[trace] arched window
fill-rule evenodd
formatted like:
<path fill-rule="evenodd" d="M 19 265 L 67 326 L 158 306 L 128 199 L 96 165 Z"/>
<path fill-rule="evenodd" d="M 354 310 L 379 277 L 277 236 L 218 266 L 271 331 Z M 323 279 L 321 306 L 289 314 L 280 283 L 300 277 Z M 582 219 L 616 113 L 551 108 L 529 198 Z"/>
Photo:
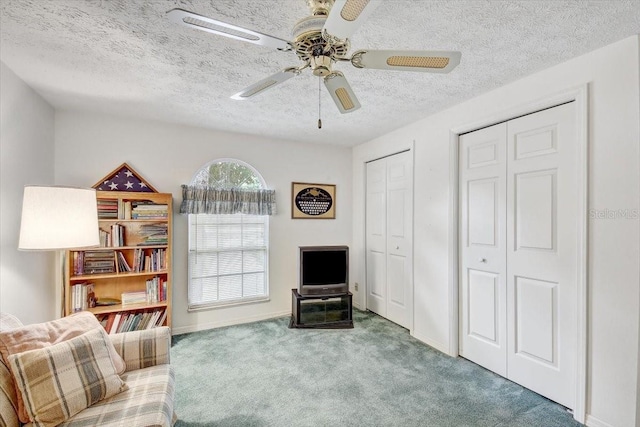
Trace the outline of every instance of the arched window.
<path fill-rule="evenodd" d="M 183 198 L 181 213 L 189 213 L 189 272 L 188 309 L 193 310 L 225 305 L 269 299 L 268 272 L 268 217 L 275 212 L 275 193 L 271 190 L 267 190 L 264 180 L 254 168 L 244 162 L 233 159 L 218 159 L 207 164 L 195 173 L 189 186 L 183 186 Z"/>

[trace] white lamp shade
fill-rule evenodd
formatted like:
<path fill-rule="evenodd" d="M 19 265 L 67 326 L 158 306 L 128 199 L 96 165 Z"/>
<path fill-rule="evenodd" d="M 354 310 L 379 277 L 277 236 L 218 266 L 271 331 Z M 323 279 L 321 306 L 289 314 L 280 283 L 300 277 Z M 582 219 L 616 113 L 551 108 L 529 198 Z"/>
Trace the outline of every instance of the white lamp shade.
<path fill-rule="evenodd" d="M 50 250 L 93 247 L 99 246 L 99 228 L 98 221 L 96 191 L 91 189 L 63 187 L 25 186 L 24 192 L 19 244 L 18 249 L 23 250 Z"/>

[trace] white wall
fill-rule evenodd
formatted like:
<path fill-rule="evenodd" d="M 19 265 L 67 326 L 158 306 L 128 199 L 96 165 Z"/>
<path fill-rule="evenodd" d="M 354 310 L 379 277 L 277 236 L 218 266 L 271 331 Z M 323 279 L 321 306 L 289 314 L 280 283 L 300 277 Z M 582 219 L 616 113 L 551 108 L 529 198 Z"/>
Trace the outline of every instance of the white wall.
<path fill-rule="evenodd" d="M 638 359 L 637 376 L 638 374 L 637 383 L 637 392 L 636 397 L 637 401 L 640 401 L 640 326 L 638 329 L 639 334 L 638 339 Z M 637 403 L 636 408 L 636 424 L 640 424 L 640 403 Z M 638 43 L 638 67 L 640 70 L 640 43 Z M 640 87 L 640 72 L 638 78 L 639 83 L 638 84 Z M 639 325 L 640 323 L 640 310 L 638 314 L 639 318 Z M 640 261 L 637 266 L 640 270 Z M 640 104 L 640 97 L 637 102 Z"/>
<path fill-rule="evenodd" d="M 297 247 L 301 245 L 332 244 L 351 244 L 351 149 L 329 145 L 317 145 L 271 140 L 255 136 L 226 133 L 149 121 L 131 120 L 102 115 L 57 111 L 56 117 L 55 145 L 56 183 L 63 185 L 91 186 L 121 163 L 126 162 L 161 192 L 170 192 L 174 195 L 173 310 L 173 334 L 289 314 L 291 310 L 291 289 L 297 287 Z M 278 214 L 270 218 L 270 302 L 191 312 L 187 312 L 187 217 L 177 213 L 182 199 L 180 185 L 189 183 L 194 173 L 205 164 L 217 158 L 235 158 L 246 162 L 258 170 L 266 181 L 268 187 L 276 190 Z M 337 211 L 335 220 L 292 220 L 290 207 L 291 199 L 291 185 L 293 181 L 336 184 Z"/>
<path fill-rule="evenodd" d="M 450 131 L 552 96 L 585 83 L 589 83 L 589 208 L 603 210 L 640 209 L 640 140 L 639 37 L 635 36 L 520 80 L 407 126 L 354 149 L 353 160 L 354 228 L 353 249 L 359 255 L 358 266 L 363 265 L 363 228 L 355 225 L 363 222 L 364 160 L 394 151 L 407 140 L 415 140 L 414 302 L 414 336 L 446 353 L 454 336 L 450 332 L 452 315 L 449 311 L 449 243 L 448 232 L 452 218 L 449 211 L 450 174 L 449 157 Z M 640 223 L 637 219 L 589 220 L 588 275 L 588 343 L 587 423 L 594 426 L 630 427 L 636 425 L 640 297 L 639 293 Z M 354 280 L 364 281 L 364 271 L 362 267 L 354 271 Z M 361 289 L 355 298 L 362 307 L 365 299 Z"/>
<path fill-rule="evenodd" d="M 24 323 L 44 322 L 57 316 L 55 271 L 54 266 L 55 254 L 51 252 L 21 252 L 17 250 L 22 205 L 23 187 L 28 184 L 52 185 L 54 181 L 53 145 L 54 137 L 54 109 L 21 80 L 4 63 L 0 62 L 0 265 L 0 311 L 13 313 Z"/>

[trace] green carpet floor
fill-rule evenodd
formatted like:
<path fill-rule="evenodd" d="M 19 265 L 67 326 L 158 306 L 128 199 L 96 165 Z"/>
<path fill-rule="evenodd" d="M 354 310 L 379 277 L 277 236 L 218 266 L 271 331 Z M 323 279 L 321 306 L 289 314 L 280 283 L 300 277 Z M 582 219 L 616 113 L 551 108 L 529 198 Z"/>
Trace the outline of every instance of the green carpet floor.
<path fill-rule="evenodd" d="M 355 329 L 330 330 L 288 329 L 289 317 L 175 336 L 171 352 L 171 360 L 176 372 L 176 409 L 179 419 L 175 427 L 216 426 L 527 426 L 579 426 L 564 408 L 538 395 L 461 358 L 451 358 L 410 337 L 406 330 L 372 313 L 354 311 Z"/>

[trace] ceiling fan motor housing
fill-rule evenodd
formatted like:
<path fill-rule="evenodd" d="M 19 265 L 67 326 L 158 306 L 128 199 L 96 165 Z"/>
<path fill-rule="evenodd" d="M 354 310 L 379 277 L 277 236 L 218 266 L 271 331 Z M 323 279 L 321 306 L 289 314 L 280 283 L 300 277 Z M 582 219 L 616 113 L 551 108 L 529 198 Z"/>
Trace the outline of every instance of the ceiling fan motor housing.
<path fill-rule="evenodd" d="M 350 47 L 348 40 L 340 40 L 332 39 L 331 42 L 327 40 L 323 37 L 322 32 L 327 16 L 325 15 L 314 15 L 302 19 L 296 23 L 292 31 L 293 45 L 297 55 L 300 59 L 310 64 L 314 75 L 321 76 L 325 76 L 331 73 L 331 64 L 338 58 L 344 58 Z"/>

